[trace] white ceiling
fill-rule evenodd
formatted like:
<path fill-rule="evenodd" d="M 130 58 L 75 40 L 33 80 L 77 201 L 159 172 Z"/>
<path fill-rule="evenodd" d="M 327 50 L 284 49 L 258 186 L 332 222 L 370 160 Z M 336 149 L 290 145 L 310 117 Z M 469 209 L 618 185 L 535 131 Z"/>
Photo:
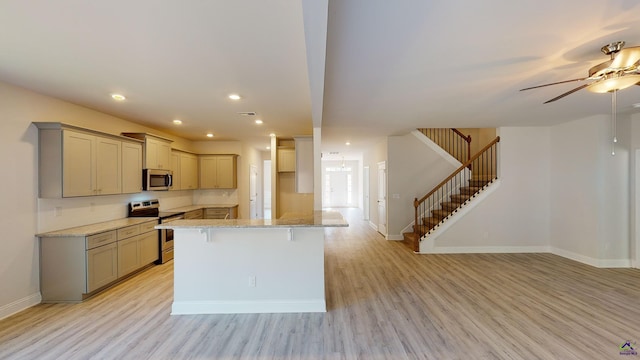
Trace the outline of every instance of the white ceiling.
<path fill-rule="evenodd" d="M 323 151 L 354 152 L 385 136 L 405 133 L 417 127 L 476 127 L 547 125 L 610 112 L 610 96 L 583 90 L 551 104 L 541 103 L 579 85 L 574 82 L 520 93 L 519 88 L 586 76 L 589 67 L 609 59 L 598 50 L 605 44 L 624 39 L 628 46 L 640 46 L 640 3 L 634 0 L 609 0 L 517 1 L 328 0 L 328 17 L 325 0 L 144 1 L 2 0 L 0 4 L 0 80 L 137 122 L 151 125 L 190 139 L 205 140 L 204 133 L 214 131 L 216 139 L 249 141 L 261 147 L 267 145 L 269 131 L 284 136 L 312 134 L 312 120 L 322 124 Z M 633 112 L 631 105 L 640 101 L 640 86 L 622 91 L 617 98 L 620 112 Z M 118 104 L 108 97 L 113 91 L 126 95 L 128 100 Z M 236 103 L 225 97 L 234 91 L 244 98 Z M 239 116 L 242 111 L 257 111 L 255 118 Z M 170 123 L 177 117 L 185 122 L 179 128 Z M 256 117 L 265 121 L 260 127 L 252 123 Z"/>

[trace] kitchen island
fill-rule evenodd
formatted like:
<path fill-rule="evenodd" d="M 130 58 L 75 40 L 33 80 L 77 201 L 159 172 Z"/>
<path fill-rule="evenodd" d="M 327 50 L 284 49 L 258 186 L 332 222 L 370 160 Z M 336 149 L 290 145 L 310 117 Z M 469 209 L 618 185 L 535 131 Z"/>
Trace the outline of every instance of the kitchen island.
<path fill-rule="evenodd" d="M 163 225 L 157 225 L 158 229 L 174 229 L 174 300 L 171 314 L 271 313 L 294 312 L 326 312 L 324 284 L 324 232 L 326 227 L 347 227 L 347 223 L 338 211 L 316 211 L 311 214 L 289 214 L 280 219 L 188 220 L 179 220 Z"/>

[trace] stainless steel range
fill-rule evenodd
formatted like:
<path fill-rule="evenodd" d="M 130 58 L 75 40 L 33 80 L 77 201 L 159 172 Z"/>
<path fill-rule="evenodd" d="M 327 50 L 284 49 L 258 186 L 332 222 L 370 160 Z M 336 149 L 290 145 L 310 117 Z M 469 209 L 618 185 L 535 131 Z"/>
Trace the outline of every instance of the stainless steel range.
<path fill-rule="evenodd" d="M 184 218 L 184 212 L 159 211 L 159 202 L 156 198 L 151 200 L 131 202 L 129 205 L 128 214 L 129 217 L 159 217 L 159 224 L 166 224 L 166 223 Z M 174 232 L 170 229 L 163 230 L 159 230 L 159 247 L 160 251 L 158 263 L 164 263 L 173 259 L 173 250 Z"/>

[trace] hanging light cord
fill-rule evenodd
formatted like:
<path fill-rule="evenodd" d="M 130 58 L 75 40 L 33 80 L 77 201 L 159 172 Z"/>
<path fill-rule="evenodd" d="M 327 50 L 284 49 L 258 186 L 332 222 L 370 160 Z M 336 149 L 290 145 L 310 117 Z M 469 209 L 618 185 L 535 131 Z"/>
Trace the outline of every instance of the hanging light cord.
<path fill-rule="evenodd" d="M 612 111 L 611 116 L 612 124 L 611 122 L 612 140 L 612 155 L 615 155 L 615 145 L 617 142 L 617 137 L 616 135 L 617 131 L 616 126 L 617 128 L 617 90 L 613 90 L 612 93 Z"/>

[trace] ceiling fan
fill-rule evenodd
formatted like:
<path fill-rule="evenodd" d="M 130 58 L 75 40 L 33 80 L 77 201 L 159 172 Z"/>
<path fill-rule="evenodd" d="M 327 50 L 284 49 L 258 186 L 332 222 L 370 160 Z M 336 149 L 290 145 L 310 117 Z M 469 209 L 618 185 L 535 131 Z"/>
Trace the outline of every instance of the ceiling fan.
<path fill-rule="evenodd" d="M 573 82 L 584 81 L 590 81 L 590 82 L 577 87 L 543 103 L 548 103 L 553 102 L 573 93 L 585 88 L 590 91 L 600 93 L 614 92 L 634 85 L 640 83 L 640 47 L 623 48 L 626 43 L 623 41 L 617 41 L 601 47 L 601 51 L 606 55 L 610 55 L 611 59 L 590 68 L 587 77 L 562 81 L 530 87 L 519 90 L 524 91 L 554 85 Z"/>
<path fill-rule="evenodd" d="M 610 92 L 612 95 L 611 125 L 612 141 L 612 155 L 615 155 L 615 143 L 617 143 L 616 130 L 616 123 L 617 91 L 627 88 L 640 83 L 640 47 L 632 47 L 624 49 L 625 41 L 617 41 L 601 47 L 601 51 L 606 55 L 610 55 L 610 60 L 604 62 L 594 66 L 589 69 L 587 77 L 562 81 L 530 87 L 519 90 L 522 91 L 534 89 L 548 86 L 566 83 L 582 81 L 590 81 L 590 82 L 577 87 L 547 101 L 543 104 L 553 102 L 580 90 L 585 88 L 591 92 L 600 93 L 605 93 Z"/>

